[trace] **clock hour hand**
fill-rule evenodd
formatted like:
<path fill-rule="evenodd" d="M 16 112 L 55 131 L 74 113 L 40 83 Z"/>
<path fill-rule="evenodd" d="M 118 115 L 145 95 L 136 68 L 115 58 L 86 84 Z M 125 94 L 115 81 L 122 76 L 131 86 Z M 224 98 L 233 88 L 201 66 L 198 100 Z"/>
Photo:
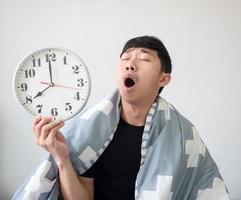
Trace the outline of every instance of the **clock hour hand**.
<path fill-rule="evenodd" d="M 51 63 L 49 58 L 48 64 L 49 62 L 49 69 L 50 81 L 53 87 L 54 84 L 52 78 L 52 68 Z"/>
<path fill-rule="evenodd" d="M 33 98 L 34 99 L 37 97 L 41 96 L 48 88 L 52 87 L 51 83 L 50 85 L 43 90 L 38 92 Z"/>

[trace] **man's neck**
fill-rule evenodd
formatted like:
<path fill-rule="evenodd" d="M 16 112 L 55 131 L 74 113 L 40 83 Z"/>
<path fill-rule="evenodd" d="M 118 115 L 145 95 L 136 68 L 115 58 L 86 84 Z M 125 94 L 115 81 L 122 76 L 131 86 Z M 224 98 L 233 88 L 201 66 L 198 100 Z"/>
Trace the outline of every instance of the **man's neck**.
<path fill-rule="evenodd" d="M 121 115 L 124 120 L 130 124 L 137 126 L 144 126 L 145 124 L 146 117 L 149 111 L 152 104 L 140 105 L 134 105 L 124 101 L 121 102 L 122 111 Z"/>

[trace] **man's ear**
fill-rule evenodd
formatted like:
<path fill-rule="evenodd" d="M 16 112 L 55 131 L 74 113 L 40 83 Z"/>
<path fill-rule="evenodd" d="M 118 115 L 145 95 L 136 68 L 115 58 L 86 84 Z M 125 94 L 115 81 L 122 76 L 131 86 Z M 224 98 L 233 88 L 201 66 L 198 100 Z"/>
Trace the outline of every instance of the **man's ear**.
<path fill-rule="evenodd" d="M 162 72 L 160 76 L 159 85 L 159 87 L 163 87 L 167 85 L 171 80 L 171 74 L 169 73 Z"/>

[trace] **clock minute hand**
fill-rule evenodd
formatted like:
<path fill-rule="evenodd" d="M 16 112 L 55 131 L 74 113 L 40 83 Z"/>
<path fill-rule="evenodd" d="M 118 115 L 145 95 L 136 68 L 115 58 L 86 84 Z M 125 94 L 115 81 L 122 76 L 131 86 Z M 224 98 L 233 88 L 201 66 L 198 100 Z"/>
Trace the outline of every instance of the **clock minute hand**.
<path fill-rule="evenodd" d="M 38 92 L 33 98 L 34 99 L 37 97 L 41 96 L 48 88 L 52 87 L 51 83 L 50 85 L 43 90 Z"/>
<path fill-rule="evenodd" d="M 64 85 L 54 84 L 53 87 L 59 87 L 71 89 L 78 90 L 82 90 L 79 88 L 77 88 Z M 47 85 L 51 85 L 51 83 L 46 82 L 42 81 L 39 83 Z"/>
<path fill-rule="evenodd" d="M 50 60 L 48 61 L 49 65 L 49 70 L 50 80 L 52 87 L 54 84 L 52 78 L 52 68 Z"/>

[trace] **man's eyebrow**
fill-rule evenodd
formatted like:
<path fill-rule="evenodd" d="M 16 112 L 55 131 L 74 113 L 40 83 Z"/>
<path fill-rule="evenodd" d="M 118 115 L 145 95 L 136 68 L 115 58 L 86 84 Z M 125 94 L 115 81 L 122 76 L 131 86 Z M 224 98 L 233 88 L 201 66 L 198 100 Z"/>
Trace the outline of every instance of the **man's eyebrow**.
<path fill-rule="evenodd" d="M 140 51 L 143 53 L 149 54 L 149 55 L 153 56 L 151 52 L 144 48 L 140 48 Z M 134 47 L 132 48 L 127 49 L 124 53 L 129 53 L 129 52 L 134 50 L 135 48 Z"/>
<path fill-rule="evenodd" d="M 134 50 L 134 48 L 130 48 L 128 49 L 123 53 L 127 53 Z"/>
<path fill-rule="evenodd" d="M 153 56 L 151 52 L 146 49 L 142 48 L 140 48 L 140 51 L 143 53 L 149 54 L 149 55 Z"/>

